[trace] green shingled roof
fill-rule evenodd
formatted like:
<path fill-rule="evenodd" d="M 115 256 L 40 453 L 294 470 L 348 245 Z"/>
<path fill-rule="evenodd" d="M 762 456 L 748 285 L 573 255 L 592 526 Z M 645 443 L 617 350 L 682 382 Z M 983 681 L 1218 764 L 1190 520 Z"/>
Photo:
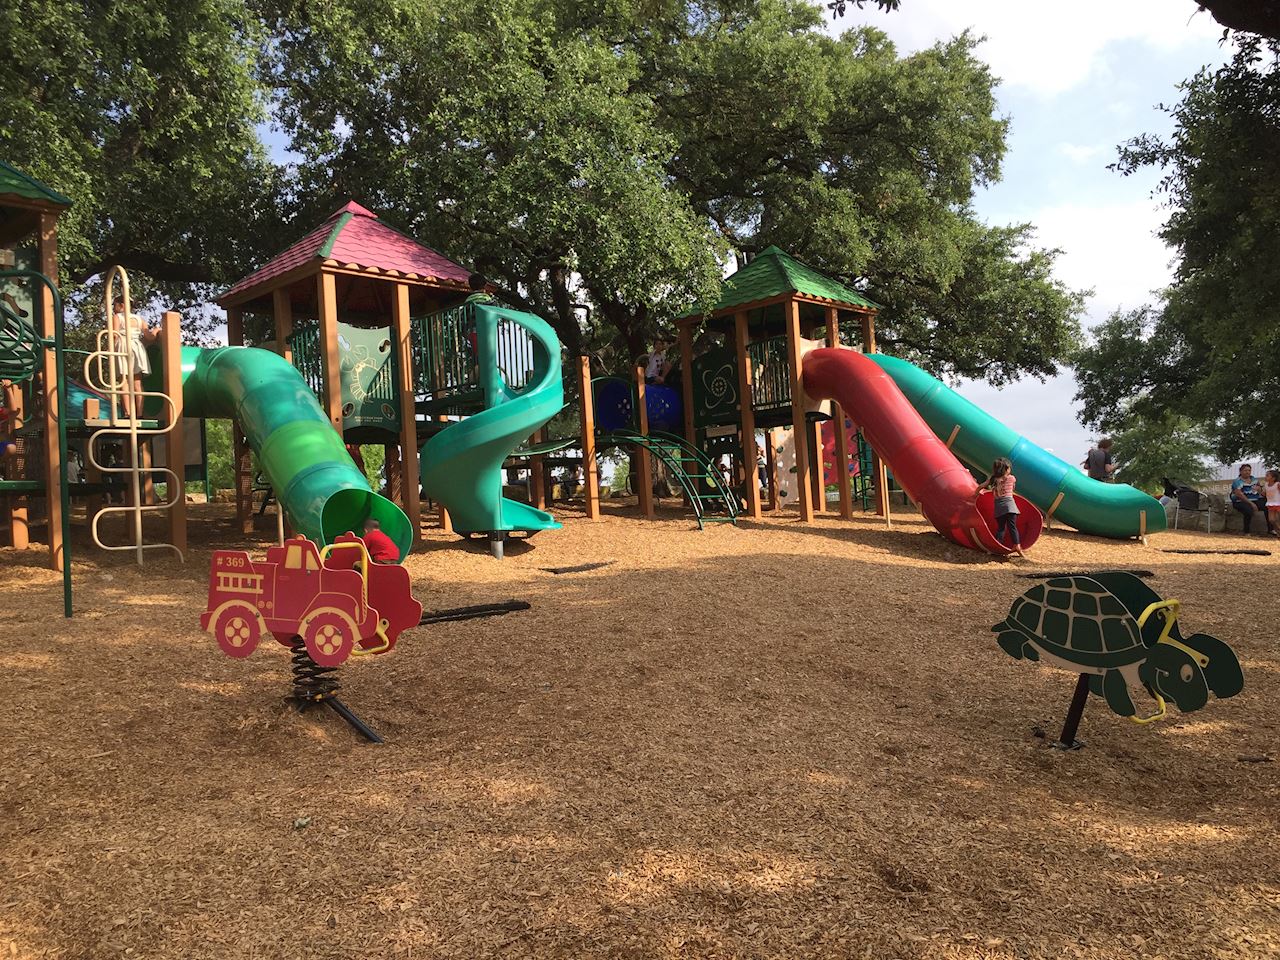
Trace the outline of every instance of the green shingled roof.
<path fill-rule="evenodd" d="M 41 182 L 19 171 L 5 162 L 0 161 L 0 196 L 18 196 L 29 200 L 40 201 L 63 207 L 71 206 L 72 201 Z"/>
<path fill-rule="evenodd" d="M 795 259 L 777 247 L 771 245 L 761 252 L 746 266 L 736 272 L 724 281 L 721 296 L 710 312 L 719 313 L 740 306 L 794 293 L 830 300 L 841 305 L 874 310 L 880 306 L 850 287 Z"/>

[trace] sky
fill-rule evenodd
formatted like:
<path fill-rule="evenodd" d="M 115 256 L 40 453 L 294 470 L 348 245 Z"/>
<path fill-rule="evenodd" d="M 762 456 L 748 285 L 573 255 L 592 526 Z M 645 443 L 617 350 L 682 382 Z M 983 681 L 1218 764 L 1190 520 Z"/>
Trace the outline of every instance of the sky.
<path fill-rule="evenodd" d="M 1105 168 L 1116 159 L 1116 145 L 1143 133 L 1168 133 L 1172 125 L 1156 105 L 1178 100 L 1177 84 L 1205 66 L 1225 63 L 1229 51 L 1218 44 L 1223 29 L 1192 0 L 1081 0 L 1069 4 L 1007 0 L 903 0 L 899 11 L 855 10 L 829 24 L 833 32 L 868 23 L 886 32 L 904 54 L 968 31 L 987 38 L 976 51 L 1001 81 L 997 91 L 1000 112 L 1011 124 L 1002 181 L 976 195 L 975 209 L 989 223 L 1031 222 L 1037 229 L 1038 245 L 1062 250 L 1056 273 L 1072 289 L 1093 289 L 1084 320 L 1086 327 L 1102 321 L 1116 309 L 1139 307 L 1170 280 L 1172 251 L 1155 236 L 1165 217 L 1154 191 L 1159 176 L 1152 170 L 1126 177 Z M 999 391 L 983 383 L 963 383 L 959 388 L 964 395 L 1024 435 L 1070 462 L 1080 462 L 1094 438 L 1075 420 L 1074 381 L 1068 372 L 1044 383 L 1029 377 Z"/>

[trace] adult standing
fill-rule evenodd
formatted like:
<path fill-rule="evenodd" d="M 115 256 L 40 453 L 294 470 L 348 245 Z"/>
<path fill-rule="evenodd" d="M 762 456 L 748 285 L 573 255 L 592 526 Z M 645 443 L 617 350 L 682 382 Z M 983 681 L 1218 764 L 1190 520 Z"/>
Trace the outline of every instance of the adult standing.
<path fill-rule="evenodd" d="M 1253 476 L 1251 464 L 1242 464 L 1239 469 L 1237 478 L 1233 480 L 1230 493 L 1232 506 L 1242 514 L 1242 531 L 1245 536 L 1250 535 L 1254 513 L 1262 513 L 1268 534 L 1272 533 L 1273 527 L 1261 486 Z"/>
<path fill-rule="evenodd" d="M 1097 446 L 1089 450 L 1083 464 L 1090 478 L 1104 482 L 1113 482 L 1113 475 L 1115 468 L 1114 460 L 1111 451 L 1114 442 L 1109 438 L 1103 438 L 1098 442 Z"/>

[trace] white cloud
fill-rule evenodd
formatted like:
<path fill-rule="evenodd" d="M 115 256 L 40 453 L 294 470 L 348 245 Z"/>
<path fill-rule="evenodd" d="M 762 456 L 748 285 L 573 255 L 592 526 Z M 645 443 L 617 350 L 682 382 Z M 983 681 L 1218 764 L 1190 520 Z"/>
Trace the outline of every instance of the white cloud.
<path fill-rule="evenodd" d="M 1038 246 L 1062 249 L 1055 274 L 1074 289 L 1092 288 L 1095 294 L 1091 311 L 1095 319 L 1101 319 L 1118 306 L 1135 307 L 1152 299 L 1152 291 L 1167 284 L 1171 278 L 1172 251 L 1155 234 L 1163 222 L 1163 214 L 1149 198 L 1123 203 L 1091 204 L 1086 201 L 1042 208 L 1029 214 L 1027 219 L 1036 225 Z"/>
<path fill-rule="evenodd" d="M 1108 154 L 1112 149 L 1110 145 L 1096 144 L 1083 144 L 1063 143 L 1058 146 L 1059 151 L 1075 164 L 1084 164 Z"/>
<path fill-rule="evenodd" d="M 1101 56 L 1109 45 L 1132 40 L 1166 52 L 1189 46 L 1212 47 L 1223 30 L 1207 13 L 1198 13 L 1194 0 L 1082 0 L 1069 4 L 1030 0 L 906 0 L 898 11 L 889 13 L 868 9 L 832 24 L 837 31 L 847 23 L 870 23 L 886 31 L 899 45 L 915 51 L 969 29 L 988 38 L 979 54 L 1008 87 L 1018 87 L 1047 96 L 1065 92 L 1098 73 Z"/>

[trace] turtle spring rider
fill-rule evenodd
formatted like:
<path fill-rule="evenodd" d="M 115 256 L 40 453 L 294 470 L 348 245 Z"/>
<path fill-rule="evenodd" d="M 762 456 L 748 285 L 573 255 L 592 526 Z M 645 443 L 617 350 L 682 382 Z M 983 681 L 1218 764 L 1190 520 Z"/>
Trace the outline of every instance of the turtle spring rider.
<path fill-rule="evenodd" d="M 1169 702 L 1183 712 L 1198 710 L 1208 702 L 1210 692 L 1221 700 L 1236 695 L 1243 687 L 1243 675 L 1237 656 L 1226 643 L 1202 633 L 1184 637 L 1178 626 L 1179 600 L 1163 600 L 1139 578 L 1123 571 L 1055 577 L 1033 587 L 1013 601 L 1006 619 L 991 627 L 1001 648 L 1014 658 L 1042 662 L 1081 674 L 1059 745 L 1069 749 L 1079 745 L 1074 736 L 1089 693 L 1102 697 L 1115 713 L 1143 724 L 1165 717 Z M 1141 717 L 1133 696 L 1144 691 L 1155 703 L 1154 709 Z"/>

